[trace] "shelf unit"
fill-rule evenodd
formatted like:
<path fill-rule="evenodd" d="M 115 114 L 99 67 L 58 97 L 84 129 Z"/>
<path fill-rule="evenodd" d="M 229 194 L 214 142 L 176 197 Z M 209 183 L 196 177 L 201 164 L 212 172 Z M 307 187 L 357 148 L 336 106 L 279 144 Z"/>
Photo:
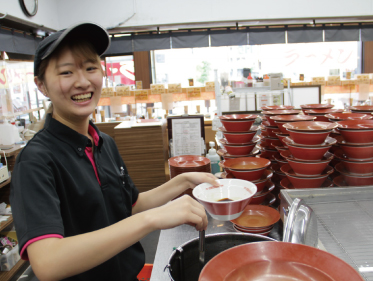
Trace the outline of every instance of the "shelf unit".
<path fill-rule="evenodd" d="M 43 107 L 38 107 L 36 108 L 35 108 L 23 111 L 17 112 L 12 113 L 14 114 L 4 115 L 0 116 L 0 119 L 12 118 L 13 117 L 22 115 L 31 113 L 37 111 L 43 110 L 45 108 Z"/>

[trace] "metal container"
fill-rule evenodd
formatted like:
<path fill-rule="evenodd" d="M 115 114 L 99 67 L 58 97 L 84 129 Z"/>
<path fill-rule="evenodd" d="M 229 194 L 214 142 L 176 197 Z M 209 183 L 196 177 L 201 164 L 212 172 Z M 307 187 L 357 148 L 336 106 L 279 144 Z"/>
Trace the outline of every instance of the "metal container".
<path fill-rule="evenodd" d="M 199 262 L 199 238 L 195 238 L 183 244 L 173 251 L 166 267 L 165 270 L 168 270 L 168 273 L 171 280 L 176 281 L 197 281 L 200 273 L 204 265 Z M 205 264 L 207 264 L 213 257 L 227 249 L 243 244 L 262 241 L 276 241 L 276 240 L 265 236 L 252 234 L 240 233 L 220 233 L 216 234 L 206 235 L 205 240 Z"/>

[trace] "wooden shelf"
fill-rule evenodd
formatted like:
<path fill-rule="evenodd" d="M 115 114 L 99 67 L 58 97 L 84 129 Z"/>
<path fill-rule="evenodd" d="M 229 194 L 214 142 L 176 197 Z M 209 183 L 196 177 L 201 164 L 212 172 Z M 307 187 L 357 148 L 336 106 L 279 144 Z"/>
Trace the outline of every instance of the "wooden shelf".
<path fill-rule="evenodd" d="M 1 188 L 7 185 L 11 182 L 11 177 L 10 177 L 5 181 L 0 183 L 0 188 Z"/>
<path fill-rule="evenodd" d="M 2 221 L 0 224 L 0 232 L 2 231 L 11 224 L 13 223 L 13 219 L 12 215 L 9 215 L 9 219 L 6 221 Z"/>
<path fill-rule="evenodd" d="M 0 281 L 7 281 L 11 279 L 17 272 L 27 261 L 20 259 L 17 263 L 10 271 L 0 271 Z"/>

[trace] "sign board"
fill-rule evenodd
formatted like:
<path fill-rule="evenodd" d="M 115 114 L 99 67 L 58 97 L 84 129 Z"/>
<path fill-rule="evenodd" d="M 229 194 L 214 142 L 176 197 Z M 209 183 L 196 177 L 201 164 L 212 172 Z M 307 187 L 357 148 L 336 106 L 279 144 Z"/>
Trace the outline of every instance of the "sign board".
<path fill-rule="evenodd" d="M 199 87 L 195 87 L 191 88 L 187 88 L 187 92 L 188 98 L 200 98 L 201 96 L 201 88 Z"/>
<path fill-rule="evenodd" d="M 151 93 L 152 94 L 164 94 L 165 92 L 165 88 L 163 84 L 152 84 L 150 85 Z"/>
<path fill-rule="evenodd" d="M 135 90 L 134 93 L 135 93 L 135 97 L 136 101 L 148 100 L 149 90 Z"/>
<path fill-rule="evenodd" d="M 133 94 L 130 91 L 130 86 L 117 86 L 116 89 L 116 95 L 119 96 L 130 96 Z"/>
<path fill-rule="evenodd" d="M 205 89 L 206 92 L 215 91 L 215 82 L 206 82 Z"/>
<path fill-rule="evenodd" d="M 106 88 L 102 88 L 101 97 L 113 97 L 114 95 L 114 91 L 113 87 L 104 87 Z"/>
<path fill-rule="evenodd" d="M 136 89 L 143 89 L 142 82 L 143 81 L 138 81 L 134 82 L 136 83 Z"/>
<path fill-rule="evenodd" d="M 176 83 L 178 84 L 168 84 L 168 93 L 182 93 L 182 90 L 181 83 Z"/>

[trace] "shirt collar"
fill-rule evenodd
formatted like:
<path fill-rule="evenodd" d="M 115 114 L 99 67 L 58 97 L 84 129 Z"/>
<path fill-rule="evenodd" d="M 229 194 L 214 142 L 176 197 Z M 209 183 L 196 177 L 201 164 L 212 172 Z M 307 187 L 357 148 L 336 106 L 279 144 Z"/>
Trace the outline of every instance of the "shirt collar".
<path fill-rule="evenodd" d="M 85 149 L 89 140 L 87 137 L 77 132 L 69 127 L 65 125 L 53 118 L 51 114 L 47 114 L 44 127 L 46 130 L 62 141 L 69 144 L 73 149 L 79 156 L 83 156 L 85 153 Z M 89 121 L 89 134 L 93 137 L 94 141 L 94 145 L 100 149 L 103 142 L 102 138 L 101 133 L 98 129 L 93 123 L 94 122 Z"/>

